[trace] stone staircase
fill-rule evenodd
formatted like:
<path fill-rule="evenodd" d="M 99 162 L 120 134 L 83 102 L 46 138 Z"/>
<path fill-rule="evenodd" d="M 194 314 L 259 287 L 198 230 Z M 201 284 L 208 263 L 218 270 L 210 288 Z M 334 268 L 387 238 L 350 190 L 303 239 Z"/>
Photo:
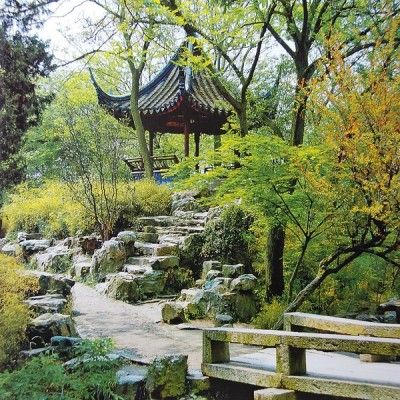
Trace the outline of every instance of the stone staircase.
<path fill-rule="evenodd" d="M 96 286 L 96 290 L 110 297 L 132 303 L 148 300 L 162 295 L 170 294 L 174 291 L 169 285 L 169 279 L 182 268 L 181 261 L 182 252 L 190 245 L 190 240 L 193 236 L 201 234 L 205 228 L 208 212 L 179 211 L 175 215 L 169 216 L 144 217 L 138 219 L 138 232 L 128 231 L 122 232 L 113 240 L 117 241 L 120 236 L 128 236 L 135 237 L 134 242 L 125 242 L 126 257 L 123 263 L 117 267 L 115 271 L 106 274 L 103 280 Z"/>

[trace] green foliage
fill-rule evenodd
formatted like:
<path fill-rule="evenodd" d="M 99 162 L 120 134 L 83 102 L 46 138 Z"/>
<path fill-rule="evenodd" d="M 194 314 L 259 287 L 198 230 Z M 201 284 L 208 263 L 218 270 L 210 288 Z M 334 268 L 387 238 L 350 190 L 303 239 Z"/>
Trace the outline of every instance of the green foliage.
<path fill-rule="evenodd" d="M 241 262 L 248 265 L 251 258 L 249 251 L 249 246 L 252 236 L 249 231 L 251 220 L 250 216 L 246 214 L 242 208 L 236 205 L 228 205 L 222 212 L 220 218 L 213 220 L 206 224 L 204 235 L 204 241 L 202 253 L 205 258 L 219 260 L 228 263 L 236 263 Z"/>
<path fill-rule="evenodd" d="M 92 341 L 85 341 L 77 348 L 77 365 L 71 369 L 67 369 L 56 355 L 49 354 L 34 358 L 24 364 L 21 369 L 0 374 L 0 397 L 5 400 L 24 400 L 28 399 L 37 400 L 100 400 L 122 399 L 116 393 L 116 370 L 120 363 L 112 360 L 106 356 L 112 349 L 112 342 L 108 339 L 99 339 Z"/>
<path fill-rule="evenodd" d="M 24 342 L 26 328 L 31 316 L 28 307 L 23 302 L 25 295 L 36 288 L 35 282 L 22 274 L 22 266 L 16 262 L 14 258 L 0 254 L 0 369 L 4 368 L 13 358 L 18 352 L 22 343 Z"/>
<path fill-rule="evenodd" d="M 254 325 L 258 328 L 263 329 L 272 329 L 276 323 L 282 315 L 287 305 L 287 304 L 275 298 L 270 304 L 264 304 L 258 315 L 252 321 Z"/>
<path fill-rule="evenodd" d="M 0 193 L 11 185 L 20 181 L 23 176 L 23 163 L 18 155 L 23 135 L 29 127 L 37 123 L 40 115 L 49 97 L 41 95 L 37 92 L 36 83 L 38 78 L 47 76 L 52 69 L 52 58 L 48 52 L 47 44 L 32 34 L 28 30 L 16 25 L 13 17 L 2 12 L 0 19 Z"/>

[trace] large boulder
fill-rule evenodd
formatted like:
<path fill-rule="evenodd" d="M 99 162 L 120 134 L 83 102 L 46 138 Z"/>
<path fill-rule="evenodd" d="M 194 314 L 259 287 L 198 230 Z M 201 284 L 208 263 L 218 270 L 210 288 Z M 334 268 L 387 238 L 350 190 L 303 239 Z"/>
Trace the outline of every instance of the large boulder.
<path fill-rule="evenodd" d="M 100 277 L 104 277 L 106 274 L 121 271 L 126 259 L 126 252 L 125 247 L 123 242 L 118 240 L 110 240 L 104 242 L 101 248 L 95 251 L 93 256 L 91 268 L 91 273 Z"/>
<path fill-rule="evenodd" d="M 244 274 L 244 265 L 242 264 L 226 264 L 222 265 L 222 273 L 224 277 L 235 278 L 239 277 L 239 276 Z"/>
<path fill-rule="evenodd" d="M 237 278 L 233 279 L 230 286 L 232 291 L 245 292 L 251 292 L 255 289 L 257 281 L 257 278 L 252 274 L 243 274 L 245 275 L 241 275 Z"/>
<path fill-rule="evenodd" d="M 179 253 L 180 252 L 181 265 L 185 266 L 190 267 L 193 273 L 195 278 L 199 278 L 201 274 L 202 267 L 203 261 L 202 250 L 204 242 L 204 235 L 200 233 L 193 233 L 186 236 L 180 245 Z"/>
<path fill-rule="evenodd" d="M 75 283 L 73 280 L 61 274 L 51 274 L 51 273 L 32 270 L 27 270 L 23 273 L 36 279 L 38 283 L 39 289 L 36 295 L 44 295 L 48 293 L 57 293 L 62 295 L 65 297 L 70 295 L 72 287 Z"/>
<path fill-rule="evenodd" d="M 116 376 L 117 384 L 116 390 L 118 395 L 122 396 L 123 399 L 127 399 L 131 400 L 135 399 L 142 398 L 141 395 L 144 391 L 145 381 L 147 372 L 145 367 L 136 365 L 124 365 L 116 372 Z"/>
<path fill-rule="evenodd" d="M 28 326 L 27 333 L 28 338 L 32 341 L 37 342 L 36 338 L 41 338 L 42 342 L 46 344 L 50 343 L 52 336 L 76 336 L 76 332 L 74 324 L 70 316 L 56 313 L 55 314 L 49 313 L 45 313 L 36 318 L 32 320 Z"/>
<path fill-rule="evenodd" d="M 168 324 L 177 324 L 185 322 L 186 318 L 185 317 L 185 310 L 184 306 L 185 305 L 180 302 L 168 302 L 163 305 L 161 312 L 163 321 Z"/>
<path fill-rule="evenodd" d="M 152 364 L 149 366 L 147 375 L 146 388 L 149 393 L 151 398 L 156 399 L 162 399 L 177 398 L 185 394 L 186 386 L 186 377 L 188 369 L 187 360 L 187 355 L 167 355 L 165 356 L 156 357 Z"/>
<path fill-rule="evenodd" d="M 96 285 L 96 290 L 108 296 L 117 300 L 121 300 L 126 302 L 133 303 L 138 302 L 141 296 L 139 288 L 138 283 L 137 277 L 128 273 L 122 272 L 107 276 L 107 283 Z"/>
<path fill-rule="evenodd" d="M 79 254 L 81 255 L 76 255 L 73 260 L 73 268 L 72 273 L 74 277 L 79 278 L 84 278 L 88 275 L 89 275 L 92 262 L 92 259 L 86 255 Z"/>
<path fill-rule="evenodd" d="M 124 244 L 127 257 L 133 256 L 135 253 L 135 246 L 134 246 L 136 239 L 137 241 L 137 236 L 136 232 L 132 231 L 120 231 L 117 236 L 117 240 L 121 241 Z"/>
<path fill-rule="evenodd" d="M 34 255 L 34 264 L 36 264 L 36 268 L 41 271 L 49 271 L 57 273 L 64 273 L 69 271 L 72 265 L 72 258 L 73 254 L 72 250 L 64 246 L 56 246 L 52 247 L 49 247 L 45 252 Z"/>
<path fill-rule="evenodd" d="M 24 303 L 28 305 L 29 308 L 38 314 L 53 313 L 62 313 L 67 303 L 67 301 L 62 294 L 47 294 L 45 295 L 29 297 Z"/>
<path fill-rule="evenodd" d="M 19 246 L 21 250 L 22 256 L 26 259 L 27 259 L 32 255 L 36 253 L 44 251 L 49 248 L 52 244 L 51 240 L 44 239 L 34 240 L 36 239 L 32 239 L 30 240 L 25 240 L 19 243 Z"/>
<path fill-rule="evenodd" d="M 191 190 L 193 191 L 176 192 L 173 194 L 172 199 L 171 210 L 173 215 L 180 211 L 201 211 L 201 208 L 197 201 L 195 197 L 199 195 L 198 191 Z"/>
<path fill-rule="evenodd" d="M 212 270 L 217 270 L 221 271 L 222 269 L 222 267 L 221 262 L 213 260 L 206 260 L 208 261 L 204 261 L 202 267 L 202 279 L 206 279 L 206 277 L 209 271 Z"/>

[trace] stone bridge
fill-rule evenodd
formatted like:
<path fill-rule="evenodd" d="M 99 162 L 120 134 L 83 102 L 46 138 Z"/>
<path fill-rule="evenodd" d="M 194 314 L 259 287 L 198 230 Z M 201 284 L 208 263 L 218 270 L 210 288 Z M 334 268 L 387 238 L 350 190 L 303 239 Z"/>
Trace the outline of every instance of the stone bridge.
<path fill-rule="evenodd" d="M 353 399 L 364 399 L 389 400 L 400 399 L 400 362 L 395 361 L 400 355 L 400 325 L 375 323 L 299 313 L 287 313 L 285 317 L 285 331 L 247 329 L 219 328 L 208 329 L 203 332 L 203 357 L 202 372 L 209 377 L 253 385 L 260 388 L 254 392 L 254 400 L 292 400 L 305 393 L 342 397 Z M 230 358 L 229 343 L 263 347 L 263 349 L 252 354 Z M 305 329 L 318 331 L 323 333 L 300 332 Z"/>

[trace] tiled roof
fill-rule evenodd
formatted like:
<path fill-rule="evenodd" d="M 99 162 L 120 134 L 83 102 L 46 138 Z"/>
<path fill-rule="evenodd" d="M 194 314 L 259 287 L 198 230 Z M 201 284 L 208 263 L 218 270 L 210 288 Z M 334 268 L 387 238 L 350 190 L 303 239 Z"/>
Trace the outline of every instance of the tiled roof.
<path fill-rule="evenodd" d="M 139 109 L 142 114 L 148 116 L 154 114 L 166 114 L 176 109 L 184 102 L 188 104 L 192 112 L 197 112 L 222 116 L 227 116 L 230 112 L 230 108 L 228 104 L 213 82 L 207 71 L 194 71 L 190 68 L 178 64 L 177 62 L 183 50 L 182 45 L 175 54 L 157 76 L 139 90 Z M 111 111 L 117 116 L 128 116 L 130 113 L 130 95 L 117 96 L 109 94 L 103 91 L 96 81 L 90 70 L 93 83 L 96 89 L 99 103 Z"/>

